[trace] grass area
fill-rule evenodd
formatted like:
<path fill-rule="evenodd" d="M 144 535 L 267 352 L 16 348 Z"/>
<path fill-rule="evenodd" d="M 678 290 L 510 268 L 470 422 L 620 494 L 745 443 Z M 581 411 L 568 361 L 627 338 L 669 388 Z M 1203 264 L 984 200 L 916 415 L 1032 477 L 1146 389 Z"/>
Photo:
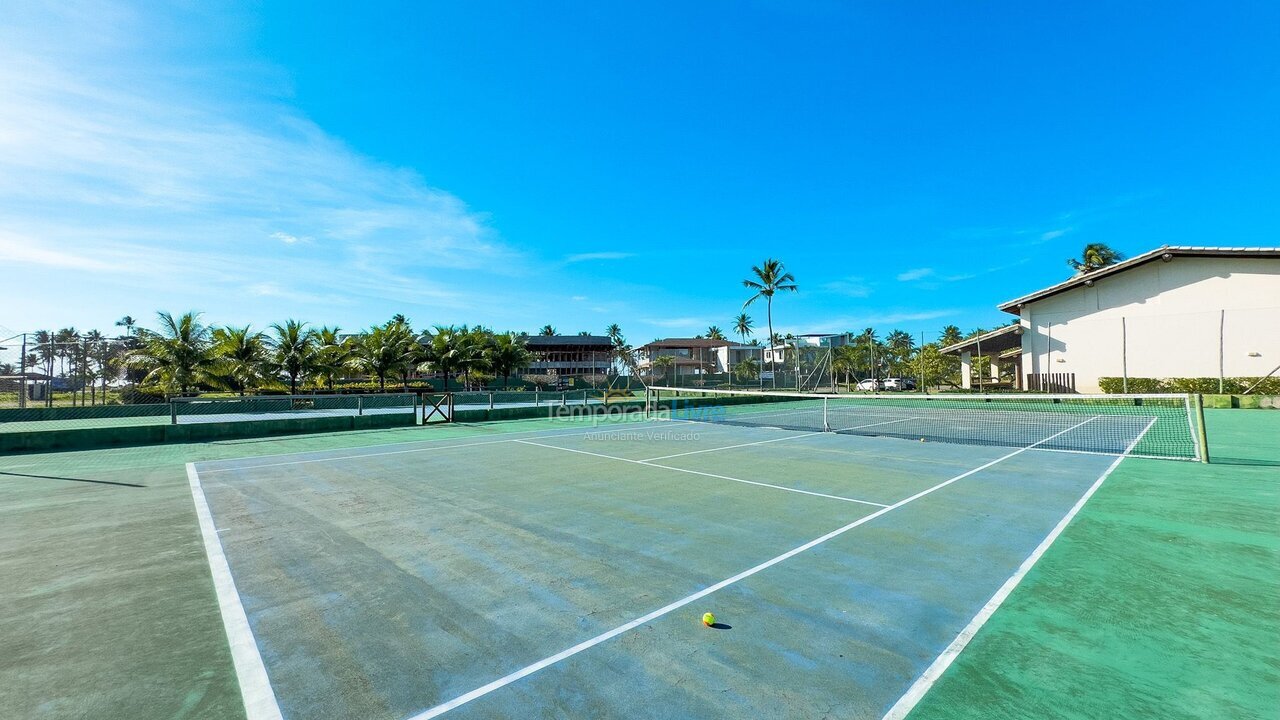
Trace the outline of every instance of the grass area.
<path fill-rule="evenodd" d="M 1133 459 L 1124 462 L 914 711 L 911 720 L 1029 718 L 1275 718 L 1280 707 L 1280 468 L 1280 412 L 1206 410 L 1214 465 L 1197 465 Z"/>

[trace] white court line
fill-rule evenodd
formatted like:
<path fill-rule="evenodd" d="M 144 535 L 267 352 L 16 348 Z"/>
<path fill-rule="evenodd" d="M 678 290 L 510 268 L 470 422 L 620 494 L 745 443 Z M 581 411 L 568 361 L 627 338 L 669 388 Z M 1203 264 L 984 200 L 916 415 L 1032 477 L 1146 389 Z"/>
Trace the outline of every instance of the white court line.
<path fill-rule="evenodd" d="M 987 602 L 981 610 L 890 709 L 884 716 L 884 720 L 901 720 L 907 716 L 964 649 L 982 627 L 998 609 L 1106 480 L 1157 421 L 1153 417 L 1143 430 L 1126 448 L 1125 453 L 1117 457 L 1011 576 Z"/>
<path fill-rule="evenodd" d="M 239 465 L 228 468 L 208 468 L 200 471 L 206 475 L 217 473 L 263 468 L 380 457 L 495 444 L 518 441 L 518 438 L 502 437 L 477 442 L 448 445 L 436 445 L 384 452 L 372 452 L 280 462 L 249 465 Z M 519 431 L 507 435 L 523 435 L 533 432 L 544 433 L 533 437 L 548 438 L 570 436 L 592 433 L 608 432 L 621 426 L 609 425 L 580 428 L 567 432 L 552 432 L 555 430 Z M 363 446 L 375 448 L 407 444 L 419 444 L 425 442 L 441 442 L 449 439 L 442 438 L 428 441 L 411 441 L 407 443 L 394 443 L 383 446 Z M 303 451 L 275 456 L 284 457 L 312 454 L 316 451 Z M 650 421 L 639 421 L 632 424 L 643 425 Z M 226 462 L 216 460 L 207 462 Z"/>
<path fill-rule="evenodd" d="M 222 618 L 230 648 L 246 714 L 247 720 L 281 720 L 282 716 L 261 656 L 232 576 L 204 493 L 194 463 L 187 463 L 186 469 Z"/>
<path fill-rule="evenodd" d="M 747 480 L 698 471 L 661 465 L 647 461 L 635 460 L 581 450 L 517 439 L 513 442 L 617 461 L 625 462 L 655 468 L 719 479 L 745 484 L 752 485 L 847 502 L 874 506 L 884 508 L 886 504 L 864 500 L 809 491 L 761 482 Z"/>
<path fill-rule="evenodd" d="M 824 434 L 827 431 L 816 431 L 802 434 L 747 443 L 698 450 L 675 454 L 649 458 L 639 461 L 645 463 L 697 454 L 745 447 L 789 440 Z M 833 431 L 838 433 L 856 429 L 860 429 L 908 421 L 916 418 L 903 418 L 899 419 L 844 428 Z"/>
<path fill-rule="evenodd" d="M 1022 447 L 987 463 L 917 493 L 905 499 L 870 514 L 753 567 L 629 622 L 527 666 L 462 695 L 412 716 L 409 720 L 428 720 L 481 697 L 608 640 L 654 620 L 843 534 L 859 526 L 945 487 L 1031 449 L 1094 420 L 1095 416 L 1030 445 Z"/>

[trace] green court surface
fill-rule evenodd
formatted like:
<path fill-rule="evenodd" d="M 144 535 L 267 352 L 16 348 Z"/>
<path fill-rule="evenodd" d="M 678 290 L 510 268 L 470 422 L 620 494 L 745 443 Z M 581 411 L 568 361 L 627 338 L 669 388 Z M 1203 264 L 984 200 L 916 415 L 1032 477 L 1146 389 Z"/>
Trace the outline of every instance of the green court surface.
<path fill-rule="evenodd" d="M 1029 448 L 986 446 L 678 422 L 538 420 L 0 457 L 0 704 L 12 717 L 237 718 L 282 717 L 878 717 L 911 710 L 910 717 L 1269 717 L 1280 700 L 1280 585 L 1275 571 L 1280 554 L 1280 412 L 1207 410 L 1214 465 Z M 697 619 L 713 610 L 723 627 L 705 629 Z"/>

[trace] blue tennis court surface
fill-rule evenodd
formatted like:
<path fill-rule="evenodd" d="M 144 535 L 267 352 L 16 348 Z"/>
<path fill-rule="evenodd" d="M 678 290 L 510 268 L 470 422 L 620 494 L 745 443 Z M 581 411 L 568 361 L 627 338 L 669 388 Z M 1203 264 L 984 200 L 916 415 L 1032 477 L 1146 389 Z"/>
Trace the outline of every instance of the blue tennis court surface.
<path fill-rule="evenodd" d="M 884 717 L 926 672 L 1118 459 L 1113 455 L 1041 450 L 1088 426 L 1079 418 L 1053 425 L 1019 446 L 969 445 L 755 426 L 676 422 L 555 423 L 524 433 L 199 464 L 193 467 L 196 502 L 208 501 L 205 542 L 225 555 L 227 578 L 213 565 L 241 680 L 253 717 L 471 718 L 590 717 Z M 713 611 L 723 627 L 707 629 L 698 619 Z M 241 607 L 248 624 L 237 628 L 229 608 Z"/>

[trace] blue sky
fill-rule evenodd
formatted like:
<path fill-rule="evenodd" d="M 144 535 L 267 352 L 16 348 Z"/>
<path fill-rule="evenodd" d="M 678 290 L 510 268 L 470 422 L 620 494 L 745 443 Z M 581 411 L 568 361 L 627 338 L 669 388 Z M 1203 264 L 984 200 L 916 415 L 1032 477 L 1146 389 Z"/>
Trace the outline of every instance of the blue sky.
<path fill-rule="evenodd" d="M 729 326 L 746 296 L 740 283 L 753 264 L 775 255 L 796 275 L 802 291 L 777 303 L 775 322 L 781 332 L 903 328 L 932 338 L 944 324 L 989 327 L 1006 320 L 994 305 L 1069 276 L 1065 260 L 1087 242 L 1105 242 L 1130 255 L 1164 244 L 1280 245 L 1280 42 L 1280 3 L 1055 4 L 1010 3 L 405 3 L 374 6 L 308 1 L 260 3 L 5 3 L 0 45 L 0 332 L 68 325 L 105 328 L 126 313 L 150 323 L 156 310 L 202 310 L 208 322 L 263 325 L 289 317 L 355 329 L 403 312 L 418 325 L 466 323 L 532 331 L 549 322 L 566 334 L 619 323 L 633 342 Z"/>

